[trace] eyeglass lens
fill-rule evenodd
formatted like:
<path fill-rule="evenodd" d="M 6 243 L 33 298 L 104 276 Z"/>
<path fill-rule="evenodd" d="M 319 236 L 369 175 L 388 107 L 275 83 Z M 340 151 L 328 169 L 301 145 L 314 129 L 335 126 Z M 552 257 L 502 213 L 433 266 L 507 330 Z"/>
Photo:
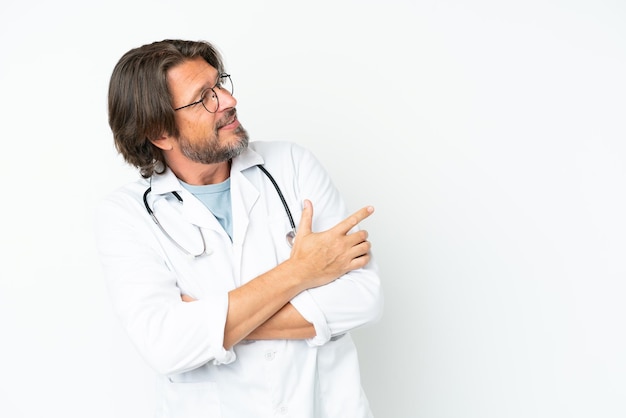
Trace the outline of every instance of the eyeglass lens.
<path fill-rule="evenodd" d="M 228 93 L 229 95 L 233 95 L 233 86 L 232 81 L 229 75 L 221 75 L 216 86 L 206 91 L 202 99 L 202 103 L 206 110 L 211 113 L 215 113 L 219 108 L 219 101 L 216 89 L 218 89 Z"/>

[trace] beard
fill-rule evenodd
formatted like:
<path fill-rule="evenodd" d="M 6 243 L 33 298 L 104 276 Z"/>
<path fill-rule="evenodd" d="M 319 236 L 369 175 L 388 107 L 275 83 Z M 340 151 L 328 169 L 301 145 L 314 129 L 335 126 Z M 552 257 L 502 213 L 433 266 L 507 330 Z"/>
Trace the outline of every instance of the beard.
<path fill-rule="evenodd" d="M 249 141 L 249 137 L 247 132 L 240 124 L 232 133 L 235 137 L 234 142 L 227 144 L 220 143 L 218 130 L 233 120 L 236 115 L 236 109 L 231 109 L 216 123 L 212 134 L 208 137 L 201 141 L 190 141 L 188 137 L 179 136 L 179 143 L 182 154 L 193 161 L 205 164 L 213 164 L 228 161 L 238 156 L 248 147 Z"/>

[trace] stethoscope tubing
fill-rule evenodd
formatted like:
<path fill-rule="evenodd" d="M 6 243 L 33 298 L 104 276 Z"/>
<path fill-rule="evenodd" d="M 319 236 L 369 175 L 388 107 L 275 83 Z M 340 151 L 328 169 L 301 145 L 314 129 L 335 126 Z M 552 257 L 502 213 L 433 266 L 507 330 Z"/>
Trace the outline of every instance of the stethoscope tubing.
<path fill-rule="evenodd" d="M 295 231 L 296 229 L 295 223 L 292 216 L 291 212 L 282 192 L 277 183 L 273 177 L 263 166 L 259 164 L 257 166 L 268 178 L 272 183 L 279 196 L 289 220 L 292 230 Z"/>
<path fill-rule="evenodd" d="M 145 191 L 143 195 L 143 202 L 147 212 L 161 231 L 176 247 L 187 255 L 195 259 L 208 253 L 205 240 L 200 227 L 197 227 L 202 240 L 203 247 L 202 252 L 195 254 L 191 253 L 178 243 L 165 229 L 161 224 L 148 203 L 147 197 L 151 190 L 151 185 Z M 266 177 L 270 180 L 276 191 L 286 212 L 292 230 L 288 232 L 286 238 L 289 246 L 293 246 L 293 239 L 295 238 L 296 228 L 291 212 L 284 196 L 280 188 L 272 175 L 260 164 L 256 166 L 266 175 Z M 182 203 L 183 201 L 182 197 L 175 191 L 170 192 L 175 196 L 178 202 Z"/>

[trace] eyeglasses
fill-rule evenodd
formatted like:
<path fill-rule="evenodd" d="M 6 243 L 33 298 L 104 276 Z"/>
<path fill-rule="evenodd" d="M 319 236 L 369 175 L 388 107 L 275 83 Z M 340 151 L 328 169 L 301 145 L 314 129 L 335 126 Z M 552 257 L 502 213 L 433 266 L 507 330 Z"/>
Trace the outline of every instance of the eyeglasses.
<path fill-rule="evenodd" d="M 225 91 L 232 96 L 234 91 L 230 74 L 220 74 L 217 82 L 214 86 L 203 91 L 201 94 L 200 100 L 174 109 L 176 111 L 202 103 L 203 107 L 210 113 L 216 113 L 219 108 L 219 101 L 218 96 L 215 90 L 216 88 Z"/>

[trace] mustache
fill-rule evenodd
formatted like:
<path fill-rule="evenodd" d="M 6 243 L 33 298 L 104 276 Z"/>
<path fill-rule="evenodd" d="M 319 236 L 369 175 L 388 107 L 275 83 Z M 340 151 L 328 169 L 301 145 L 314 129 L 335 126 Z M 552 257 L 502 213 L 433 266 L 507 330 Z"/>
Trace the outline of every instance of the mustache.
<path fill-rule="evenodd" d="M 231 123 L 236 119 L 236 116 L 237 112 L 235 108 L 233 108 L 226 111 L 221 119 L 217 121 L 215 128 L 218 129 Z"/>

